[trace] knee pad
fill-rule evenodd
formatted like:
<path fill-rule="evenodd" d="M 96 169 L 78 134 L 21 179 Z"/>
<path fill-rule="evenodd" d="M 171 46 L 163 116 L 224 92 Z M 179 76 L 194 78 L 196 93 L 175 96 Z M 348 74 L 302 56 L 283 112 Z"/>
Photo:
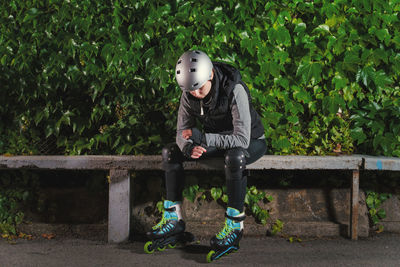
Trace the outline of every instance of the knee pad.
<path fill-rule="evenodd" d="M 173 143 L 166 145 L 162 150 L 162 161 L 163 169 L 168 171 L 169 170 L 178 169 L 181 167 L 182 161 L 182 157 L 183 157 L 182 153 L 180 149 L 175 143 Z"/>
<path fill-rule="evenodd" d="M 164 163 L 180 163 L 182 154 L 179 147 L 174 143 L 170 143 L 172 144 L 169 144 L 162 149 L 162 158 Z"/>
<path fill-rule="evenodd" d="M 240 171 L 241 173 L 245 171 L 246 165 L 246 161 L 245 152 L 243 148 L 236 148 L 228 150 L 225 154 L 225 169 L 227 172 L 234 173 Z"/>

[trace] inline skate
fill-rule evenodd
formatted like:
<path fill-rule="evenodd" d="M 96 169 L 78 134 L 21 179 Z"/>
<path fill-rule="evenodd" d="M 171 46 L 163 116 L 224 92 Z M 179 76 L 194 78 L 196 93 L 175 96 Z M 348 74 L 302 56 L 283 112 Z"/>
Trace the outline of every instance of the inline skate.
<path fill-rule="evenodd" d="M 242 237 L 243 233 L 243 220 L 245 219 L 245 215 L 240 213 L 239 211 L 233 208 L 228 207 L 226 214 L 225 224 L 222 230 L 215 236 L 210 240 L 211 250 L 207 256 L 207 262 L 209 263 L 219 258 L 232 252 L 236 252 L 239 248 L 239 243 Z"/>
<path fill-rule="evenodd" d="M 180 210 L 180 204 L 178 203 L 166 200 L 164 203 L 164 207 L 165 211 L 163 213 L 162 218 L 159 223 L 152 228 L 152 231 L 146 233 L 147 237 L 151 240 L 147 242 L 144 247 L 144 251 L 149 254 L 153 253 L 156 250 L 160 251 L 164 251 L 167 247 L 171 248 L 175 248 L 178 243 L 184 244 L 193 240 L 193 235 L 185 231 L 185 222 L 181 219 Z"/>

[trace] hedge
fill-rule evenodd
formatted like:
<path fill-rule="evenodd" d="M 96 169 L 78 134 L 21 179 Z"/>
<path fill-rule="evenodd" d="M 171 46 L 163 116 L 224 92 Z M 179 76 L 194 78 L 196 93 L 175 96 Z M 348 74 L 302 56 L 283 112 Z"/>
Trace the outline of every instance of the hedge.
<path fill-rule="evenodd" d="M 177 58 L 188 49 L 200 49 L 208 53 L 213 60 L 231 63 L 240 70 L 251 91 L 256 108 L 261 113 L 270 154 L 291 154 L 324 155 L 334 153 L 362 153 L 400 157 L 400 1 L 364 0 L 307 1 L 303 0 L 264 1 L 260 0 L 232 1 L 135 1 L 121 0 L 105 1 L 75 0 L 11 0 L 0 3 L 0 154 L 158 154 L 163 145 L 174 140 L 177 110 L 181 91 L 174 80 L 174 69 Z"/>

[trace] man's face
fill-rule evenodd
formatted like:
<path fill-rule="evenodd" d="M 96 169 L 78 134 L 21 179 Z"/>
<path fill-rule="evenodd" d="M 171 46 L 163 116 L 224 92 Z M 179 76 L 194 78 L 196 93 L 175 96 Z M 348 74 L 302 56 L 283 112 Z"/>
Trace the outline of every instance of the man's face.
<path fill-rule="evenodd" d="M 208 80 L 203 86 L 196 90 L 192 91 L 190 91 L 190 94 L 195 97 L 199 99 L 203 99 L 208 95 L 210 91 L 212 86 L 213 72 L 212 70 L 211 80 Z"/>
<path fill-rule="evenodd" d="M 203 86 L 196 90 L 192 91 L 190 91 L 190 94 L 199 99 L 202 99 L 206 97 L 210 91 L 211 89 L 211 84 L 212 86 L 211 80 L 208 80 Z"/>

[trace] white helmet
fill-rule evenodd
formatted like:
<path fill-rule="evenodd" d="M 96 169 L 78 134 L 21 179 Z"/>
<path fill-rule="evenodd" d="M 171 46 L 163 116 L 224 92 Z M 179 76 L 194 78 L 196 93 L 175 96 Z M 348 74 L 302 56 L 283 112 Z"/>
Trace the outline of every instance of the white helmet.
<path fill-rule="evenodd" d="M 176 67 L 175 73 L 176 79 L 180 88 L 184 91 L 193 91 L 198 89 L 204 85 L 207 81 L 211 79 L 212 73 L 213 65 L 210 59 L 207 54 L 201 51 L 197 50 L 187 51 L 181 56 L 177 62 Z"/>

